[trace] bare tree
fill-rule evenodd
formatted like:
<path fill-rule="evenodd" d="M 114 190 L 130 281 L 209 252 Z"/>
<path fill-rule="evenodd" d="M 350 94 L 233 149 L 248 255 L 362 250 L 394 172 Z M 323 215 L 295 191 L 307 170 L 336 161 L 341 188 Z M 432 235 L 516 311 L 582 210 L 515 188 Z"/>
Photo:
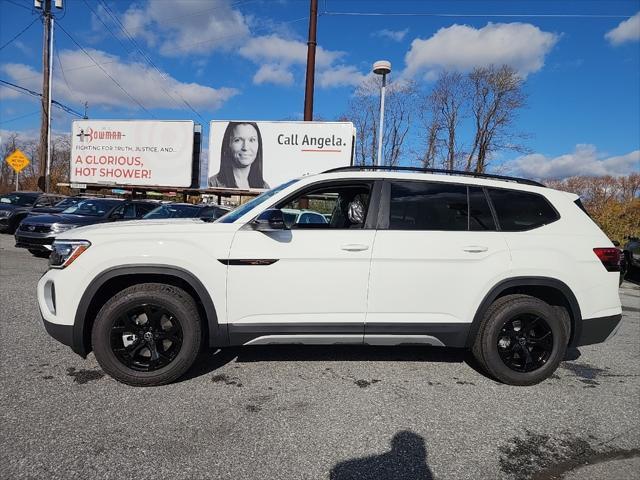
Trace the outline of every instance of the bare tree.
<path fill-rule="evenodd" d="M 356 129 L 356 142 L 355 163 L 362 165 L 375 163 L 378 147 L 379 113 L 380 103 L 380 79 L 371 77 L 365 80 L 356 90 L 353 97 L 349 103 L 349 109 L 342 117 L 353 122 Z M 397 165 L 403 155 L 405 142 L 409 133 L 413 116 L 415 111 L 416 95 L 416 88 L 414 84 L 409 82 L 392 83 L 388 86 L 385 101 L 385 115 L 382 164 L 389 165 Z"/>
<path fill-rule="evenodd" d="M 391 84 L 385 102 L 385 115 L 383 145 L 383 164 L 391 166 L 397 165 L 403 152 L 405 141 L 410 130 L 412 120 L 414 116 L 417 97 L 415 84 L 411 82 L 403 82 L 401 83 Z"/>
<path fill-rule="evenodd" d="M 471 87 L 471 110 L 475 125 L 475 135 L 467 160 L 466 169 L 478 172 L 484 172 L 491 154 L 497 150 L 508 149 L 523 152 L 527 150 L 520 144 L 518 135 L 512 131 L 513 124 L 519 109 L 525 106 L 526 96 L 523 90 L 523 79 L 512 67 L 504 65 L 500 67 L 477 67 L 469 75 L 469 80 Z"/>
<path fill-rule="evenodd" d="M 424 167 L 434 167 L 438 165 L 448 169 L 455 169 L 461 153 L 461 143 L 458 138 L 457 131 L 461 121 L 465 114 L 465 105 L 469 97 L 468 90 L 468 82 L 463 74 L 456 72 L 443 71 L 439 76 L 433 88 L 422 102 L 420 114 L 426 133 L 426 147 L 422 162 Z M 447 152 L 441 158 L 442 151 Z"/>

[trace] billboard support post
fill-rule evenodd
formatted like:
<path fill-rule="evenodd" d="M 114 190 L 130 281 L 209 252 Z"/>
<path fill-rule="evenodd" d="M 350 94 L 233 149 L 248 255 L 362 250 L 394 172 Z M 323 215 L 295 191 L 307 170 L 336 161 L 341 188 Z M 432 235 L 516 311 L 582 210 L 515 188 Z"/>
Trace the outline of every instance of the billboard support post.
<path fill-rule="evenodd" d="M 315 65 L 316 47 L 317 43 L 316 39 L 317 27 L 317 18 L 318 0 L 310 0 L 310 16 L 309 25 L 307 61 L 306 72 L 305 100 L 304 107 L 304 121 L 313 121 L 313 107 L 314 87 Z"/>

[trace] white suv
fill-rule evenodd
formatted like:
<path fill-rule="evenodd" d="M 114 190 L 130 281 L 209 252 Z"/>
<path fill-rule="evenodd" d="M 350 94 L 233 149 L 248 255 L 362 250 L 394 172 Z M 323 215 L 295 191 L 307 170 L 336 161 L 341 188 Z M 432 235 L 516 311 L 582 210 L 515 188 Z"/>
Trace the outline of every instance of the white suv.
<path fill-rule="evenodd" d="M 531 385 L 552 375 L 569 347 L 603 342 L 616 330 L 622 316 L 618 290 L 620 252 L 582 209 L 578 197 L 528 180 L 487 175 L 347 167 L 288 182 L 259 196 L 210 224 L 195 220 L 127 222 L 80 228 L 56 237 L 48 271 L 38 283 L 38 301 L 47 332 L 85 358 L 92 349 L 103 370 L 118 380 L 131 385 L 158 385 L 174 381 L 190 368 L 202 347 L 290 343 L 394 345 L 411 344 L 469 348 L 489 375 L 508 384 Z M 329 219 L 327 223 L 298 223 L 289 227 L 282 219 L 285 209 L 314 210 Z"/>

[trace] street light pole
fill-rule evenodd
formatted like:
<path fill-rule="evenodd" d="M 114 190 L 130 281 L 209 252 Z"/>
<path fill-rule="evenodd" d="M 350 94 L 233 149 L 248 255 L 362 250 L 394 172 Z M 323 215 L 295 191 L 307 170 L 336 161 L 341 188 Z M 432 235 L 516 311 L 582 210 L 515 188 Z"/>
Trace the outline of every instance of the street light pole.
<path fill-rule="evenodd" d="M 382 149 L 384 129 L 384 108 L 386 84 L 386 75 L 391 72 L 391 62 L 382 60 L 374 63 L 372 72 L 375 74 L 382 75 L 381 97 L 380 104 L 379 138 L 378 139 L 378 151 L 375 163 L 376 167 L 382 164 Z"/>

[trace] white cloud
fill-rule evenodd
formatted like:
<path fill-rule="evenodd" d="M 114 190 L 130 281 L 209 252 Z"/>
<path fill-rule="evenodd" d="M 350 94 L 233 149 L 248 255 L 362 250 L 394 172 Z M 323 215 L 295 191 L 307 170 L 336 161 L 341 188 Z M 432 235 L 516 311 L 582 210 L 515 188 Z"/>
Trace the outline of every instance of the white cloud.
<path fill-rule="evenodd" d="M 405 37 L 409 30 L 408 27 L 407 29 L 396 31 L 387 29 L 383 29 L 372 33 L 372 36 L 387 38 L 397 42 L 401 42 Z"/>
<path fill-rule="evenodd" d="M 88 53 L 135 99 L 149 109 L 158 108 L 187 109 L 180 96 L 195 108 L 215 110 L 239 92 L 232 88 L 215 88 L 195 83 L 183 83 L 166 74 L 161 77 L 159 73 L 145 64 L 123 61 L 116 56 L 97 50 L 87 49 Z M 88 101 L 91 106 L 102 106 L 123 107 L 135 110 L 139 108 L 121 89 L 98 68 L 81 68 L 87 65 L 87 58 L 82 51 L 62 50 L 59 56 L 65 70 L 74 71 L 66 74 L 67 85 L 59 70 L 54 70 L 54 86 L 53 97 L 58 100 L 70 103 L 77 103 Z M 0 70 L 12 79 L 22 78 L 21 84 L 36 91 L 40 90 L 38 72 L 28 66 L 19 64 L 7 64 L 0 66 Z"/>
<path fill-rule="evenodd" d="M 594 145 L 586 144 L 577 144 L 574 152 L 554 157 L 548 157 L 539 153 L 521 156 L 504 164 L 505 170 L 512 174 L 532 178 L 560 179 L 578 175 L 591 176 L 601 176 L 605 175 L 622 176 L 635 172 L 640 172 L 640 150 L 636 150 L 621 156 L 607 156 L 598 152 Z"/>
<path fill-rule="evenodd" d="M 253 78 L 253 82 L 258 85 L 267 83 L 285 86 L 291 86 L 294 82 L 294 78 L 292 73 L 284 66 L 276 64 L 266 64 L 261 66 L 254 76 Z"/>
<path fill-rule="evenodd" d="M 640 11 L 638 13 L 626 20 L 621 22 L 617 27 L 605 34 L 605 37 L 612 45 L 617 46 L 623 43 L 640 40 Z"/>
<path fill-rule="evenodd" d="M 406 68 L 405 75 L 412 76 L 419 73 L 426 73 L 446 69 L 466 71 L 478 66 L 498 65 L 507 64 L 517 70 L 523 77 L 542 68 L 546 56 L 559 39 L 559 35 L 543 31 L 531 24 L 519 23 L 500 24 L 488 23 L 485 27 L 478 29 L 469 26 L 456 24 L 439 30 L 431 37 L 425 40 L 415 39 L 405 57 Z"/>
<path fill-rule="evenodd" d="M 353 66 L 341 65 L 323 71 L 318 74 L 318 85 L 322 88 L 340 87 L 349 86 L 356 86 L 361 84 L 367 76 L 359 72 L 357 68 Z"/>
<path fill-rule="evenodd" d="M 214 50 L 229 50 L 237 47 L 250 34 L 247 20 L 239 10 L 235 10 L 232 3 L 228 0 L 153 1 L 148 0 L 144 6 L 133 5 L 122 15 L 122 22 L 129 33 L 136 38 L 142 38 L 150 46 L 159 45 L 159 52 L 166 56 L 180 56 L 184 54 L 207 54 Z"/>
<path fill-rule="evenodd" d="M 239 53 L 246 58 L 256 62 L 266 61 L 273 62 L 278 62 L 284 65 L 297 64 L 306 65 L 307 53 L 307 44 L 301 41 L 286 39 L 276 35 L 268 35 L 251 38 L 244 46 L 240 48 Z M 320 69 L 325 68 L 346 54 L 340 51 L 330 51 L 318 46 L 316 49 L 316 66 Z"/>

